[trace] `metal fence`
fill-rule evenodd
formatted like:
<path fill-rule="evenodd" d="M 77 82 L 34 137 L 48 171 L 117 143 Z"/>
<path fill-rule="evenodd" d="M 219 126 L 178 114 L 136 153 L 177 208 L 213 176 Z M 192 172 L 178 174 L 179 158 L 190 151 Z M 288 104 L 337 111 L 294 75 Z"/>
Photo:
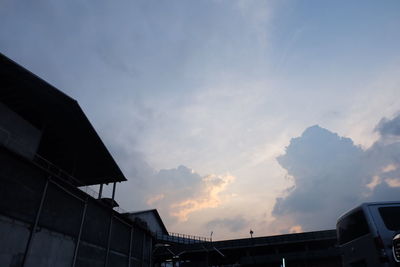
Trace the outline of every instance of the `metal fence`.
<path fill-rule="evenodd" d="M 156 238 L 163 241 L 172 243 L 183 244 L 192 244 L 210 242 L 212 241 L 211 238 L 202 237 L 198 236 L 184 234 L 174 233 L 169 232 L 168 235 L 166 235 L 160 232 L 156 232 Z"/>

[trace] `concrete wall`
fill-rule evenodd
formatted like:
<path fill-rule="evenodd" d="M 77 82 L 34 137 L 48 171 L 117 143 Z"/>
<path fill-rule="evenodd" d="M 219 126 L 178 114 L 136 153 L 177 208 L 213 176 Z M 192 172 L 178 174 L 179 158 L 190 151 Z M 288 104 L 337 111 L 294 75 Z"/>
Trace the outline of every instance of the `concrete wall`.
<path fill-rule="evenodd" d="M 112 266 L 128 266 L 130 254 L 131 256 L 130 266 L 149 266 L 152 248 L 152 239 L 150 232 L 136 225 L 124 217 L 78 189 L 59 180 L 54 174 L 40 168 L 31 162 L 16 155 L 0 146 L 0 267 L 12 266 L 13 267 L 20 266 L 24 257 L 30 234 L 33 233 L 33 237 L 25 266 L 73 266 L 75 248 L 79 242 L 75 266 L 96 267 Z M 32 232 L 38 215 L 38 224 L 36 229 Z"/>
<path fill-rule="evenodd" d="M 29 235 L 29 225 L 23 223 L 15 220 L 13 220 L 4 216 L 0 216 L 0 238 L 1 242 L 0 249 L 0 266 L 18 266 L 21 264 L 22 260 L 25 250 Z"/>
<path fill-rule="evenodd" d="M 48 267 L 57 266 L 62 267 L 67 266 L 71 266 L 75 243 L 72 238 L 64 235 L 41 228 L 35 235 L 32 244 L 32 248 L 27 261 L 26 266 L 39 266 Z M 0 247 L 0 266 L 20 266 L 22 262 L 30 232 L 30 225 L 17 220 L 13 220 L 4 216 L 0 216 L 0 239 L 3 243 Z"/>
<path fill-rule="evenodd" d="M 35 235 L 32 243 L 32 247 L 27 260 L 26 266 L 37 266 L 50 267 L 55 266 L 64 267 L 68 267 L 72 266 L 72 263 L 75 246 L 75 242 L 73 238 L 54 232 L 41 228 Z"/>

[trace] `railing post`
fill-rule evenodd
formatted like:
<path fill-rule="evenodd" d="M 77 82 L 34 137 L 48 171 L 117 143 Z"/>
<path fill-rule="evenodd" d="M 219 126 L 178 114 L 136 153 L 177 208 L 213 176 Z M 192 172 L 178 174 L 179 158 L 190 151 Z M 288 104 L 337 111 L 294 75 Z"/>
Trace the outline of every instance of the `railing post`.
<path fill-rule="evenodd" d="M 50 176 L 46 179 L 46 181 L 42 194 L 40 204 L 36 214 L 35 220 L 29 236 L 24 255 L 22 263 L 22 266 L 25 266 L 29 255 L 34 237 L 39 221 L 43 206 L 47 192 Z"/>
<path fill-rule="evenodd" d="M 84 208 L 82 212 L 81 223 L 80 222 L 80 227 L 77 240 L 76 242 L 76 246 L 74 251 L 73 262 L 72 267 L 75 267 L 78 251 L 80 243 L 82 233 L 84 222 L 86 215 L 86 213 L 88 200 L 86 197 L 84 204 Z"/>

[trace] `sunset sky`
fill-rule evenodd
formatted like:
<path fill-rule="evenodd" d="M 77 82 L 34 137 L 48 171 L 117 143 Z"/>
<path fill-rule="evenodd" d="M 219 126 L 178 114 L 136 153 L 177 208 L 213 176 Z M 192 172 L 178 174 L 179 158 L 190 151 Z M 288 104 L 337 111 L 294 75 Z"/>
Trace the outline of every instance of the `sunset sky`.
<path fill-rule="evenodd" d="M 256 236 L 334 228 L 338 215 L 365 201 L 400 200 L 400 0 L 344 0 L 340 1 L 294 0 L 271 1 L 241 0 L 185 0 L 91 1 L 87 0 L 53 1 L 48 0 L 26 1 L 0 0 L 0 52 L 12 59 L 78 101 L 128 179 L 117 187 L 117 199 L 124 210 L 133 211 L 157 208 L 169 231 L 209 237 L 212 230 L 214 239 L 249 237 L 250 228 Z"/>

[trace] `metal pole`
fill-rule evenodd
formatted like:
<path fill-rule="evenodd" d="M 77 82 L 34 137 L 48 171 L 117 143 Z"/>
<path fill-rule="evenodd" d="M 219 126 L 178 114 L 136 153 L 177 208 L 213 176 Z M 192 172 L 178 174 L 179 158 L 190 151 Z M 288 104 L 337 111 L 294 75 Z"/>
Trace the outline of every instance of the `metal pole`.
<path fill-rule="evenodd" d="M 131 256 L 132 246 L 133 232 L 134 230 L 133 225 L 130 230 L 130 241 L 129 246 L 128 261 L 128 267 L 132 266 L 131 265 Z"/>
<path fill-rule="evenodd" d="M 103 184 L 100 184 L 99 194 L 98 195 L 98 199 L 101 199 L 102 195 L 103 188 Z"/>
<path fill-rule="evenodd" d="M 108 263 L 109 256 L 110 244 L 112 236 L 112 232 L 113 216 L 113 207 L 111 207 L 111 212 L 109 228 L 107 243 L 106 257 L 105 262 L 105 267 L 107 267 Z M 116 182 L 113 183 L 112 200 L 112 206 L 113 204 L 115 195 L 116 183 Z"/>
<path fill-rule="evenodd" d="M 114 202 L 115 196 L 116 186 L 116 182 L 114 182 L 113 185 L 112 198 L 112 202 Z"/>
<path fill-rule="evenodd" d="M 46 181 L 42 194 L 40 204 L 36 214 L 35 221 L 30 233 L 25 251 L 22 263 L 22 267 L 26 265 L 27 259 L 29 255 L 34 237 L 39 221 L 43 206 L 48 187 L 50 176 L 49 176 Z"/>
<path fill-rule="evenodd" d="M 88 202 L 87 198 L 84 204 L 84 208 L 82 214 L 81 220 L 80 227 L 77 240 L 76 242 L 76 246 L 74 251 L 73 262 L 72 267 L 74 267 L 76 263 L 77 256 L 80 243 L 81 235 L 82 235 L 82 231 L 86 214 L 87 206 L 87 200 Z"/>
<path fill-rule="evenodd" d="M 111 210 L 111 215 L 110 220 L 108 236 L 107 245 L 106 255 L 105 264 L 104 266 L 107 267 L 108 263 L 109 253 L 110 247 L 110 243 L 112 235 L 112 231 L 113 217 L 112 211 Z"/>

